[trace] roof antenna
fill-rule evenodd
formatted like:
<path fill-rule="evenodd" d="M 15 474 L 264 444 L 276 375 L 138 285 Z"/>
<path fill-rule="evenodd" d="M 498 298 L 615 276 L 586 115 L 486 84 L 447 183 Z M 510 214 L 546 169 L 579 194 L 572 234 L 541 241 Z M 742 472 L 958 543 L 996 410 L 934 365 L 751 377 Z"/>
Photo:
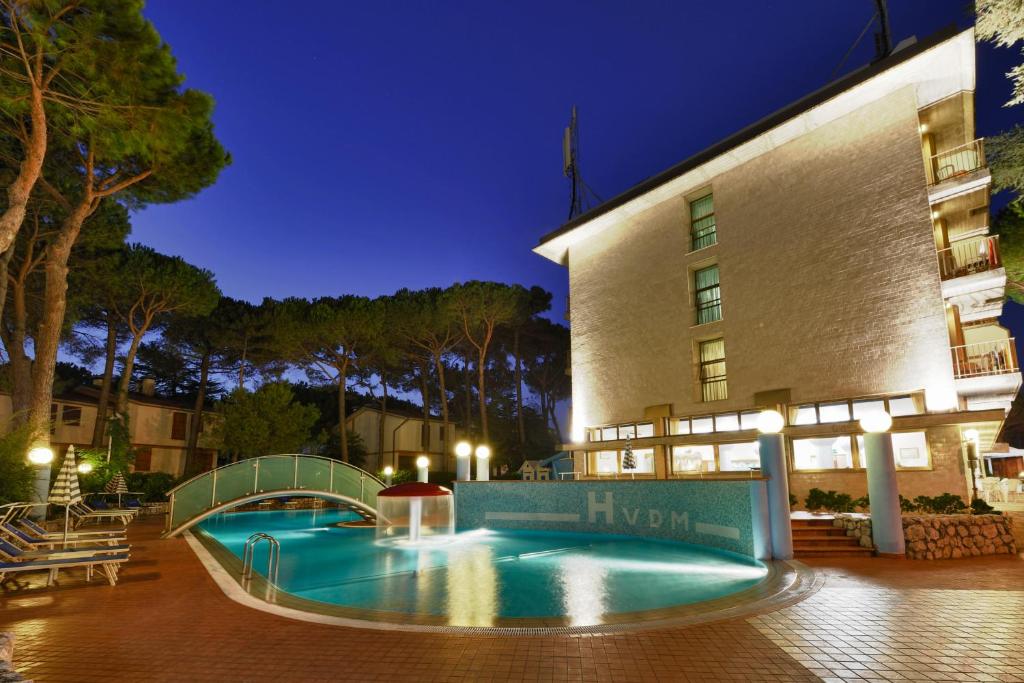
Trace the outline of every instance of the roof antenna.
<path fill-rule="evenodd" d="M 876 56 L 874 61 L 878 61 L 888 56 L 892 51 L 892 40 L 890 30 L 888 13 L 886 0 L 875 0 L 877 11 L 877 15 L 879 22 L 879 31 L 875 33 Z"/>
<path fill-rule="evenodd" d="M 580 173 L 578 156 L 579 148 L 577 117 L 577 110 L 575 104 L 572 109 L 569 125 L 564 129 L 563 140 L 563 175 L 569 178 L 571 182 L 571 192 L 568 219 L 570 221 L 585 212 L 595 201 L 598 203 L 603 201 L 583 180 Z"/>

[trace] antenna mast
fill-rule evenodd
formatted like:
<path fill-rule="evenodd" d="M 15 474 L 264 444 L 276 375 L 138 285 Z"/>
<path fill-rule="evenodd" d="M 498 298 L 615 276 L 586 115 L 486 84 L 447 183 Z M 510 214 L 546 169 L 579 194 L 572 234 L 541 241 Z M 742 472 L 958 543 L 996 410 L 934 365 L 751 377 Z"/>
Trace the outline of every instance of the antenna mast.
<path fill-rule="evenodd" d="M 569 124 L 564 130 L 562 145 L 563 151 L 563 175 L 571 180 L 571 194 L 568 221 L 580 215 L 592 205 L 594 199 L 598 202 L 602 200 L 583 181 L 579 168 L 579 146 L 577 120 L 577 108 L 573 105 Z"/>

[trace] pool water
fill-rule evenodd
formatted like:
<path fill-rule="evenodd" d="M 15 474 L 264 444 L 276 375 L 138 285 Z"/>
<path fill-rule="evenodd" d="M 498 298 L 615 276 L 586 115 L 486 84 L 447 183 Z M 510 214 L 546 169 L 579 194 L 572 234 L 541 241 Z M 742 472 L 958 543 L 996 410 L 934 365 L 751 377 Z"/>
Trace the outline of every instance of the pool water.
<path fill-rule="evenodd" d="M 439 615 L 455 626 L 491 626 L 499 617 L 567 617 L 572 626 L 600 625 L 607 614 L 650 610 L 714 599 L 751 587 L 766 577 L 767 569 L 756 561 L 687 544 L 619 536 L 532 531 L 478 530 L 459 532 L 449 544 L 421 549 L 377 544 L 373 527 L 338 527 L 333 524 L 358 518 L 352 513 L 334 510 L 248 512 L 221 514 L 202 522 L 202 529 L 240 558 L 248 536 L 258 531 L 271 534 L 282 544 L 278 588 L 302 598 L 334 605 L 399 613 Z M 266 566 L 266 544 L 256 552 L 255 570 L 262 572 Z"/>

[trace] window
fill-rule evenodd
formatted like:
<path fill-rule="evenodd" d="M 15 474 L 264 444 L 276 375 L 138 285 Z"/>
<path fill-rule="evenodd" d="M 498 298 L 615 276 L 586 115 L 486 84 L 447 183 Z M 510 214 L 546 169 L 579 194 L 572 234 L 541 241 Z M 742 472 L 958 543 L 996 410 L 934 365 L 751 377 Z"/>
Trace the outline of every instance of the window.
<path fill-rule="evenodd" d="M 816 406 L 812 404 L 813 405 L 801 405 L 796 408 L 796 413 L 793 423 L 796 425 L 817 424 L 817 417 Z"/>
<path fill-rule="evenodd" d="M 741 425 L 741 429 L 746 430 L 753 430 L 758 428 L 758 421 L 760 413 L 759 411 L 747 411 L 740 414 Z"/>
<path fill-rule="evenodd" d="M 62 410 L 61 419 L 62 424 L 72 426 L 79 426 L 81 423 L 81 407 L 64 405 Z"/>
<path fill-rule="evenodd" d="M 438 429 L 438 435 L 440 441 L 446 441 L 446 425 L 440 425 Z"/>
<path fill-rule="evenodd" d="M 690 420 L 686 418 L 672 421 L 672 434 L 681 435 L 685 435 L 690 434 Z"/>
<path fill-rule="evenodd" d="M 737 431 L 740 429 L 739 416 L 735 413 L 723 413 L 715 416 L 715 431 L 720 432 Z"/>
<path fill-rule="evenodd" d="M 894 416 L 915 415 L 920 413 L 913 398 L 909 396 L 890 398 L 888 402 L 890 415 Z"/>
<path fill-rule="evenodd" d="M 149 448 L 135 448 L 134 471 L 141 472 L 147 472 L 151 470 L 152 462 L 152 450 Z"/>
<path fill-rule="evenodd" d="M 692 433 L 696 434 L 707 433 L 712 433 L 714 430 L 713 418 L 709 415 L 704 417 L 697 417 L 692 419 Z"/>
<path fill-rule="evenodd" d="M 722 316 L 721 307 L 719 273 L 718 265 L 694 271 L 694 282 L 696 311 L 696 324 L 704 324 L 720 320 Z"/>
<path fill-rule="evenodd" d="M 848 402 L 843 402 L 823 403 L 819 405 L 819 421 L 822 423 L 841 422 L 850 421 L 850 412 Z"/>
<path fill-rule="evenodd" d="M 619 439 L 633 438 L 637 438 L 636 425 L 623 425 L 618 428 Z"/>
<path fill-rule="evenodd" d="M 595 470 L 597 474 L 613 474 L 618 472 L 618 451 L 602 451 L 595 454 Z"/>
<path fill-rule="evenodd" d="M 694 474 L 702 472 L 714 472 L 716 468 L 714 447 L 709 445 L 672 446 L 672 468 L 674 473 L 685 474 Z"/>
<path fill-rule="evenodd" d="M 853 402 L 853 416 L 854 420 L 859 420 L 867 415 L 885 410 L 885 402 L 882 400 L 861 400 Z"/>
<path fill-rule="evenodd" d="M 793 448 L 794 470 L 847 469 L 853 468 L 852 441 L 850 436 L 835 437 L 800 439 L 793 440 Z"/>
<path fill-rule="evenodd" d="M 722 472 L 731 471 L 748 471 L 760 468 L 759 444 L 755 441 L 746 443 L 720 444 L 718 448 L 720 468 Z"/>
<path fill-rule="evenodd" d="M 713 200 L 713 196 L 709 194 L 690 203 L 691 239 L 691 250 L 695 251 L 716 244 L 717 240 Z"/>
<path fill-rule="evenodd" d="M 700 365 L 700 376 L 702 396 L 702 401 L 713 401 L 727 398 L 726 372 L 724 340 L 719 339 L 700 343 L 699 347 Z"/>
<path fill-rule="evenodd" d="M 893 432 L 891 436 L 895 464 L 898 469 L 917 469 L 930 467 L 930 461 L 925 432 Z M 857 435 L 857 441 L 861 467 L 866 467 L 863 435 Z"/>
<path fill-rule="evenodd" d="M 610 440 L 616 440 L 618 437 L 618 431 L 617 427 L 606 427 L 601 430 L 601 440 L 607 441 Z"/>
<path fill-rule="evenodd" d="M 655 436 L 654 431 L 654 423 L 641 423 L 636 426 L 637 434 L 637 438 L 646 438 Z"/>
<path fill-rule="evenodd" d="M 627 468 L 623 462 L 622 473 L 647 474 L 654 474 L 654 449 L 633 449 L 634 468 Z"/>
<path fill-rule="evenodd" d="M 181 412 L 174 412 L 172 416 L 172 422 L 171 439 L 182 440 L 186 439 L 187 423 L 188 414 Z"/>

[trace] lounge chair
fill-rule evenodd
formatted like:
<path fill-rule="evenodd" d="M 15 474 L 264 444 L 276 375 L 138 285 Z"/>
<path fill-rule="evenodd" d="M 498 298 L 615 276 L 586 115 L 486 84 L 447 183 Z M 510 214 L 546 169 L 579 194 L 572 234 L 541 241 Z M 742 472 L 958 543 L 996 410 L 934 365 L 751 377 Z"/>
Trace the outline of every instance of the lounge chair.
<path fill-rule="evenodd" d="M 0 559 L 0 583 L 11 574 L 35 571 L 49 571 L 47 584 L 52 585 L 55 580 L 60 569 L 85 568 L 87 581 L 91 581 L 94 568 L 99 567 L 104 574 L 111 586 L 116 585 L 118 568 L 131 557 L 127 551 L 114 554 L 104 554 L 82 555 L 74 557 L 50 557 L 31 560 L 8 561 Z"/>
<path fill-rule="evenodd" d="M 85 540 L 91 539 L 100 540 L 123 537 L 126 531 L 122 526 L 120 529 L 98 530 L 81 530 L 69 531 L 67 536 L 70 541 L 71 538 Z M 49 531 L 28 518 L 17 519 L 16 524 L 29 534 L 44 539 L 54 539 L 61 542 L 64 537 L 63 531 Z"/>
<path fill-rule="evenodd" d="M 51 558 L 58 559 L 73 557 L 84 557 L 96 555 L 103 555 L 124 553 L 130 551 L 130 545 L 125 544 L 96 546 L 88 548 L 25 550 L 0 537 L 0 561 L 13 562 Z"/>
<path fill-rule="evenodd" d="M 132 521 L 137 513 L 137 510 L 95 510 L 82 503 L 70 505 L 69 512 L 75 519 L 75 528 L 89 521 L 101 522 L 102 521 L 117 521 L 126 525 Z"/>
<path fill-rule="evenodd" d="M 66 541 L 63 534 L 41 536 L 33 534 L 10 523 L 2 523 L 0 527 L 0 538 L 6 537 L 8 541 L 15 545 L 31 550 L 51 549 L 58 545 L 66 545 L 75 547 L 103 545 L 118 545 L 126 540 L 126 535 L 110 535 L 78 537 L 69 532 Z"/>

